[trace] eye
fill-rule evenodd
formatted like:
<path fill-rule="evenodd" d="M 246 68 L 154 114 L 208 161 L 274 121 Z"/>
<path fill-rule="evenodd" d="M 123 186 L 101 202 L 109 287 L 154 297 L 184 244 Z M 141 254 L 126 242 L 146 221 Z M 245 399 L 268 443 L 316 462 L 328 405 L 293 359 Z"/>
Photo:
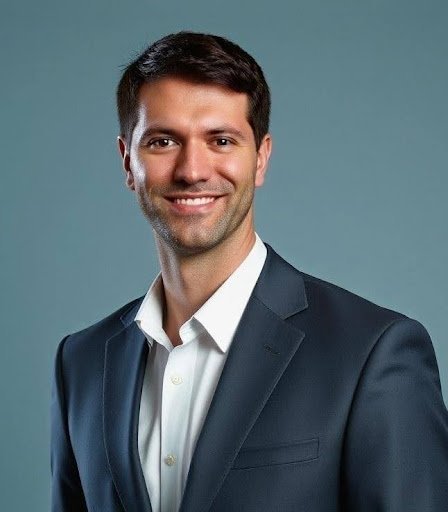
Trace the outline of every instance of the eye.
<path fill-rule="evenodd" d="M 168 138 L 159 138 L 157 139 L 153 139 L 149 141 L 148 146 L 151 148 L 161 149 L 170 147 L 174 145 L 174 141 L 172 139 Z"/>
<path fill-rule="evenodd" d="M 232 140 L 226 137 L 220 137 L 215 140 L 216 145 L 222 147 L 230 146 L 233 142 Z"/>

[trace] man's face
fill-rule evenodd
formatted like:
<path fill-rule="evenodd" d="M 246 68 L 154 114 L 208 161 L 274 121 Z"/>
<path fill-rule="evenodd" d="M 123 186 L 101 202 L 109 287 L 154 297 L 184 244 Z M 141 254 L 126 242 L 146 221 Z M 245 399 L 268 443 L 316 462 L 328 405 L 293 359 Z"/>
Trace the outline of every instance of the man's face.
<path fill-rule="evenodd" d="M 134 130 L 130 147 L 120 138 L 119 145 L 123 159 L 127 186 L 136 192 L 140 206 L 151 224 L 159 242 L 166 244 L 180 254 L 188 255 L 203 252 L 216 246 L 231 235 L 237 243 L 253 230 L 253 204 L 254 188 L 263 183 L 271 146 L 270 136 L 265 136 L 257 152 L 253 131 L 247 119 L 248 99 L 246 94 L 235 92 L 217 85 L 191 83 L 182 79 L 168 77 L 142 86 L 139 93 L 138 121 Z"/>

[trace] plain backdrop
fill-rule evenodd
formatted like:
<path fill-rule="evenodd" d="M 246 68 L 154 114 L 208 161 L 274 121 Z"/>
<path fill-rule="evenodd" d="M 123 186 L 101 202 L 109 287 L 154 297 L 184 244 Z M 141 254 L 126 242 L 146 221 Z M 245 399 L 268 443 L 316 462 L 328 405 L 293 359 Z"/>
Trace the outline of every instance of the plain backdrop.
<path fill-rule="evenodd" d="M 271 130 L 275 145 L 268 178 L 256 201 L 257 232 L 295 266 L 421 321 L 431 334 L 438 358 L 445 398 L 448 394 L 447 290 L 448 286 L 447 198 L 448 130 L 448 3 L 444 1 L 379 0 L 327 1 L 211 1 L 76 0 L 2 2 L 1 6 L 1 196 L 1 405 L 0 510 L 41 512 L 49 509 L 49 410 L 52 367 L 56 346 L 63 336 L 85 327 L 145 292 L 158 270 L 151 231 L 139 210 L 132 193 L 126 189 L 116 146 L 117 125 L 114 100 L 115 88 L 122 69 L 144 46 L 165 34 L 183 29 L 216 33 L 236 41 L 259 61 L 271 87 L 273 104 Z"/>

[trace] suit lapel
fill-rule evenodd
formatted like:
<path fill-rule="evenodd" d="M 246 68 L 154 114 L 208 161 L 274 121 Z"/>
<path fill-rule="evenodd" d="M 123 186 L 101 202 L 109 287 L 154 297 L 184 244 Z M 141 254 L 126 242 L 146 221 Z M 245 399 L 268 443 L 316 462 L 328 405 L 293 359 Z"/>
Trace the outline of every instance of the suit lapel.
<path fill-rule="evenodd" d="M 204 512 L 209 509 L 247 435 L 303 339 L 305 334 L 285 320 L 290 316 L 301 311 L 307 307 L 303 280 L 298 271 L 285 262 L 268 245 L 268 256 L 262 272 L 238 327 L 193 455 L 180 512 Z"/>
<path fill-rule="evenodd" d="M 107 341 L 105 357 L 103 397 L 103 428 L 105 445 L 109 464 L 114 483 L 126 512 L 139 512 L 146 511 L 151 512 L 151 507 L 140 462 L 138 450 L 138 421 L 140 400 L 148 348 L 145 338 L 133 320 L 141 301 L 120 319 L 125 325 L 124 329 Z"/>

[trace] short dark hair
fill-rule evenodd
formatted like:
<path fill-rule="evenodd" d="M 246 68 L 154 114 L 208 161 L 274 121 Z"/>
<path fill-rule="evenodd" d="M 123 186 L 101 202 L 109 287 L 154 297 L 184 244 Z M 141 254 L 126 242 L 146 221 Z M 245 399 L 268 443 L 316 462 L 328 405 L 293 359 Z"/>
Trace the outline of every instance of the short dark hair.
<path fill-rule="evenodd" d="M 262 70 L 253 57 L 236 44 L 222 37 L 208 34 L 183 31 L 168 35 L 153 43 L 125 68 L 117 89 L 117 104 L 120 132 L 129 145 L 137 120 L 138 94 L 142 85 L 164 77 L 180 77 L 199 83 L 221 85 L 234 91 L 247 94 L 249 104 L 247 119 L 253 131 L 257 150 L 269 127 L 270 103 L 270 92 Z"/>

